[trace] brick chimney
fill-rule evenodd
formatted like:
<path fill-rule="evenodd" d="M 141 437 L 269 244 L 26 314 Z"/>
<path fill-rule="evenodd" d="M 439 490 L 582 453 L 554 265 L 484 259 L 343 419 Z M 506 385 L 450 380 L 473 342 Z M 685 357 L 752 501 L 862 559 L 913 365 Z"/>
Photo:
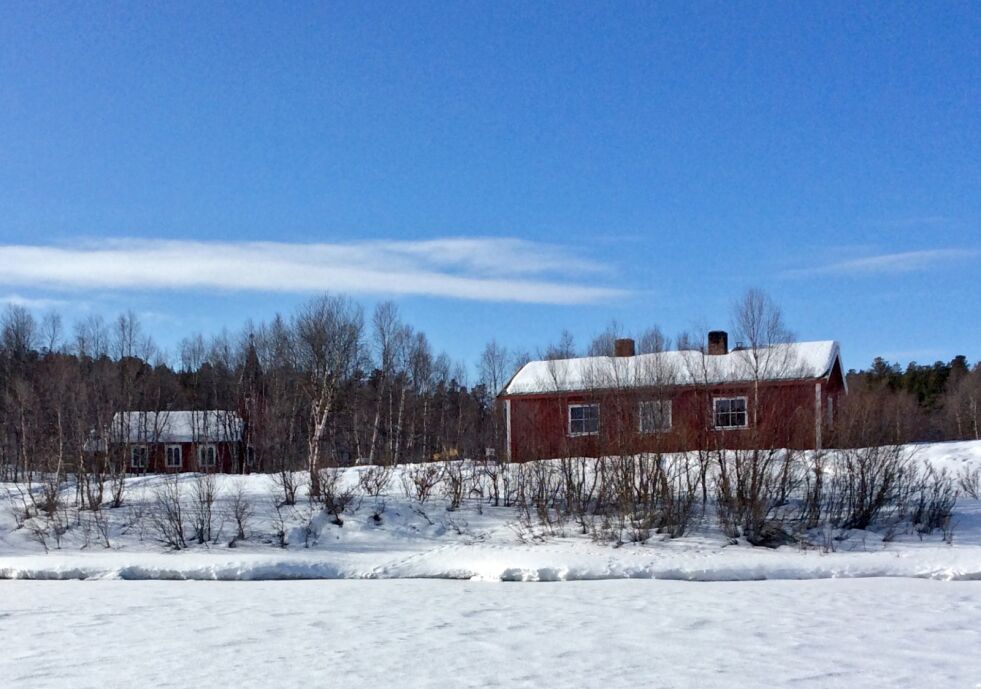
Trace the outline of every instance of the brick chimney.
<path fill-rule="evenodd" d="M 726 331 L 710 331 L 708 334 L 708 355 L 723 355 L 728 354 L 728 336 Z"/>
<path fill-rule="evenodd" d="M 614 355 L 617 357 L 631 357 L 635 355 L 635 343 L 633 339 L 627 338 L 617 339 L 616 338 L 615 343 Z"/>

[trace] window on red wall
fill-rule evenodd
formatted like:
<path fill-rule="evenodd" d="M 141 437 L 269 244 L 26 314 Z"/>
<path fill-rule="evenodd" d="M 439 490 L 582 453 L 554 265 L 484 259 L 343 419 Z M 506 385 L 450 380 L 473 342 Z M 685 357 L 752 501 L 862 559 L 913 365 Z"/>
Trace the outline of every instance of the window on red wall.
<path fill-rule="evenodd" d="M 569 435 L 573 436 L 594 435 L 599 433 L 599 404 L 592 404 L 577 404 L 569 405 L 568 415 L 569 429 Z"/>
<path fill-rule="evenodd" d="M 713 398 L 714 424 L 715 429 L 719 430 L 744 428 L 748 427 L 747 402 L 747 397 Z"/>
<path fill-rule="evenodd" d="M 206 468 L 214 467 L 216 464 L 216 449 L 214 445 L 204 445 L 199 447 L 198 448 L 198 463 L 199 467 Z"/>
<path fill-rule="evenodd" d="M 148 467 L 148 448 L 144 445 L 139 446 L 135 446 L 131 448 L 131 468 L 143 469 Z"/>
<path fill-rule="evenodd" d="M 182 449 L 180 445 L 172 445 L 166 447 L 165 453 L 166 453 L 165 459 L 166 467 L 171 469 L 176 468 L 180 468 L 182 464 Z"/>
<path fill-rule="evenodd" d="M 641 433 L 654 433 L 670 431 L 672 426 L 672 404 L 671 400 L 648 400 L 639 402 L 639 429 Z"/>

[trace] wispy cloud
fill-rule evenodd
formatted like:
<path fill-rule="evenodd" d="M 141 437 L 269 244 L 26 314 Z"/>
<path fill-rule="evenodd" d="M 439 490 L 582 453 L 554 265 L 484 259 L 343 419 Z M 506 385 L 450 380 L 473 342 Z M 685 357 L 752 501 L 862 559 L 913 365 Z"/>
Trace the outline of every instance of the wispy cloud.
<path fill-rule="evenodd" d="M 908 350 L 888 351 L 884 352 L 880 355 L 887 361 L 896 361 L 902 363 L 908 363 L 912 361 L 927 362 L 937 361 L 942 359 L 944 355 L 943 350 L 938 348 L 922 348 Z"/>
<path fill-rule="evenodd" d="M 596 303 L 626 296 L 625 290 L 595 285 L 596 278 L 608 272 L 608 265 L 575 255 L 559 246 L 506 238 L 451 238 L 435 240 L 300 244 L 269 242 L 209 242 L 173 240 L 121 240 L 89 241 L 68 246 L 0 245 L 0 285 L 67 290 L 95 289 L 126 290 L 180 289 L 309 293 L 327 290 L 360 294 L 421 295 L 487 301 L 564 304 Z"/>
<path fill-rule="evenodd" d="M 70 302 L 66 300 L 45 298 L 39 298 L 27 297 L 17 294 L 9 294 L 5 295 L 0 295 L 0 304 L 15 306 L 22 306 L 29 309 L 35 309 L 40 310 L 58 308 L 68 305 Z"/>
<path fill-rule="evenodd" d="M 849 275 L 905 273 L 930 269 L 938 266 L 981 256 L 981 251 L 969 249 L 936 249 L 882 254 L 838 261 L 814 267 L 784 271 L 783 277 L 798 277 L 830 274 Z"/>

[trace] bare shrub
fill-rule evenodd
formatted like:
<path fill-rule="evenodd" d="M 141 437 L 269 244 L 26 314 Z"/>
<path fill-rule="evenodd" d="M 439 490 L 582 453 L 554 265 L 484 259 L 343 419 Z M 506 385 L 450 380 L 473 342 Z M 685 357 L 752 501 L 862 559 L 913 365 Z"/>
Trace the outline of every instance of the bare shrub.
<path fill-rule="evenodd" d="M 247 494 L 245 481 L 237 480 L 234 484 L 228 499 L 227 516 L 235 525 L 236 531 L 234 536 L 229 543 L 229 547 L 234 547 L 238 541 L 246 539 L 250 520 L 254 517 L 255 511 L 252 503 Z"/>
<path fill-rule="evenodd" d="M 460 508 L 464 499 L 476 485 L 472 465 L 468 462 L 455 461 L 447 463 L 444 469 L 442 486 L 444 496 L 449 499 L 448 510 L 452 511 Z"/>
<path fill-rule="evenodd" d="M 384 464 L 371 466 L 361 471 L 358 476 L 359 487 L 366 496 L 373 498 L 374 503 L 373 508 L 372 519 L 376 524 L 380 524 L 386 508 L 385 502 L 382 496 L 388 486 L 394 471 L 393 465 Z"/>
<path fill-rule="evenodd" d="M 25 524 L 32 516 L 32 510 L 30 501 L 19 483 L 15 483 L 16 492 L 9 488 L 5 488 L 6 501 L 8 506 L 8 510 L 14 521 L 17 528 L 23 528 Z"/>
<path fill-rule="evenodd" d="M 44 476 L 37 491 L 29 490 L 29 494 L 37 512 L 43 513 L 50 518 L 54 518 L 57 513 L 62 506 L 61 486 L 61 476 L 57 473 Z"/>
<path fill-rule="evenodd" d="M 126 474 L 124 469 L 116 467 L 110 474 L 109 480 L 110 500 L 110 508 L 120 508 L 123 504 L 126 485 Z"/>
<path fill-rule="evenodd" d="M 182 503 L 182 492 L 181 483 L 176 473 L 173 478 L 166 479 L 154 487 L 152 508 L 149 513 L 150 528 L 157 540 L 166 546 L 176 550 L 185 549 L 187 545 L 185 534 L 185 515 Z"/>
<path fill-rule="evenodd" d="M 981 467 L 963 467 L 958 474 L 957 479 L 959 488 L 967 495 L 976 500 L 981 499 Z"/>
<path fill-rule="evenodd" d="M 193 532 L 193 538 L 201 545 L 212 541 L 213 533 L 214 506 L 218 493 L 216 478 L 214 474 L 199 474 L 193 482 L 191 489 L 192 509 L 191 513 Z"/>
<path fill-rule="evenodd" d="M 37 516 L 26 520 L 25 525 L 29 531 L 33 540 L 41 545 L 46 553 L 49 551 L 48 542 L 49 532 L 49 528 L 46 520 L 42 516 Z"/>
<path fill-rule="evenodd" d="M 586 534 L 591 526 L 587 517 L 594 511 L 597 491 L 598 477 L 594 461 L 579 457 L 573 458 L 564 458 L 559 461 L 559 470 L 561 485 L 561 500 L 566 510 L 579 525 L 581 533 Z"/>
<path fill-rule="evenodd" d="M 936 529 L 944 529 L 946 540 L 950 525 L 951 516 L 956 503 L 956 490 L 954 480 L 945 469 L 938 470 L 926 463 L 924 473 L 915 480 L 913 490 L 914 498 L 910 515 L 910 521 L 915 528 L 922 533 L 931 533 Z"/>
<path fill-rule="evenodd" d="M 486 483 L 489 488 L 488 492 L 489 498 L 494 506 L 510 506 L 513 499 L 513 493 L 510 464 L 495 460 L 482 462 L 478 469 L 478 479 L 482 484 Z"/>
<path fill-rule="evenodd" d="M 92 521 L 97 533 L 99 534 L 102 544 L 106 549 L 111 547 L 110 537 L 111 531 L 111 520 L 109 515 L 104 509 L 92 509 Z"/>
<path fill-rule="evenodd" d="M 148 528 L 153 527 L 148 522 L 148 515 L 153 509 L 153 504 L 147 504 L 143 502 L 138 502 L 128 506 L 128 516 L 121 526 L 120 532 L 125 534 L 132 530 L 136 529 L 138 541 L 142 542 L 146 540 Z"/>
<path fill-rule="evenodd" d="M 725 533 L 733 538 L 742 536 L 753 545 L 779 545 L 790 540 L 782 527 L 787 516 L 781 508 L 786 507 L 789 496 L 800 486 L 802 470 L 799 453 L 787 450 L 764 449 L 719 451 L 717 457 L 716 496 L 719 523 Z"/>
<path fill-rule="evenodd" d="M 319 501 L 325 511 L 332 515 L 334 525 L 343 526 L 342 514 L 355 499 L 355 493 L 353 489 L 342 484 L 342 470 L 335 468 L 321 468 L 318 473 L 319 493 L 314 498 Z"/>
<path fill-rule="evenodd" d="M 362 470 L 359 474 L 358 478 L 359 486 L 365 495 L 376 498 L 384 492 L 390 482 L 393 472 L 393 467 L 390 465 L 375 465 Z"/>
<path fill-rule="evenodd" d="M 92 510 L 97 510 L 101 508 L 104 498 L 106 486 L 106 476 L 101 472 L 80 471 L 78 475 L 79 490 L 81 494 L 81 500 L 82 506 L 86 505 Z"/>
<path fill-rule="evenodd" d="M 800 508 L 796 520 L 799 527 L 805 531 L 822 525 L 826 507 L 827 453 L 821 452 L 816 452 L 805 465 L 802 475 Z"/>
<path fill-rule="evenodd" d="M 273 474 L 273 479 L 282 494 L 282 499 L 278 501 L 281 506 L 293 506 L 296 504 L 297 494 L 302 482 L 296 473 L 285 469 Z"/>
<path fill-rule="evenodd" d="M 827 496 L 827 519 L 836 527 L 847 529 L 867 529 L 889 510 L 894 510 L 899 506 L 902 492 L 909 491 L 913 468 L 911 464 L 912 454 L 907 447 L 899 445 L 884 445 L 840 450 L 835 455 L 833 478 Z"/>
<path fill-rule="evenodd" d="M 63 537 L 69 528 L 70 522 L 67 505 L 63 499 L 61 492 L 61 476 L 58 472 L 44 476 L 36 491 L 29 481 L 26 492 L 21 492 L 22 501 L 25 496 L 31 503 L 25 514 L 31 515 L 24 523 L 29 529 L 33 538 L 47 551 L 49 539 L 53 539 L 55 547 L 60 549 Z"/>
<path fill-rule="evenodd" d="M 594 538 L 611 541 L 618 545 L 624 543 L 624 533 L 629 527 L 631 531 L 629 539 L 635 541 L 643 541 L 650 537 L 651 525 L 650 515 L 639 509 L 636 499 L 637 464 L 632 456 L 604 458 L 597 467 L 599 477 L 598 500 L 597 512 L 602 516 L 599 522 L 599 528 L 594 530 Z"/>
<path fill-rule="evenodd" d="M 674 538 L 683 535 L 688 530 L 696 510 L 700 480 L 698 468 L 686 453 L 670 458 L 659 452 L 608 457 L 598 460 L 580 457 L 566 457 L 559 460 L 530 462 L 513 468 L 516 488 L 514 502 L 525 514 L 525 523 L 537 522 L 545 533 L 561 532 L 566 520 L 574 520 L 581 534 L 590 534 L 594 540 L 620 544 L 626 541 L 644 542 L 655 532 Z"/>
<path fill-rule="evenodd" d="M 654 482 L 658 517 L 656 524 L 657 530 L 673 538 L 679 538 L 687 532 L 692 522 L 698 500 L 698 491 L 701 484 L 700 467 L 692 465 L 691 455 L 684 453 L 670 460 L 659 455 L 655 457 L 657 469 Z"/>
<path fill-rule="evenodd" d="M 626 541 L 646 542 L 655 532 L 673 538 L 681 537 L 688 529 L 695 513 L 700 482 L 698 471 L 688 454 L 669 456 L 659 452 L 652 452 L 605 459 L 595 464 L 593 471 L 563 472 L 563 478 L 572 489 L 565 493 L 569 514 L 579 522 L 584 534 L 588 530 L 595 539 L 621 544 Z"/>
<path fill-rule="evenodd" d="M 288 545 L 287 541 L 286 518 L 284 511 L 284 506 L 278 499 L 274 499 L 270 502 L 274 510 L 273 520 L 274 533 L 279 547 L 284 548 Z"/>
<path fill-rule="evenodd" d="M 543 530 L 550 534 L 561 532 L 567 518 L 567 513 L 562 509 L 559 498 L 562 487 L 560 473 L 553 463 L 546 461 L 536 461 L 520 465 L 516 475 L 517 490 L 516 503 L 524 512 L 526 521 L 531 522 L 533 514 Z"/>
<path fill-rule="evenodd" d="M 426 503 L 432 495 L 435 488 L 442 482 L 444 469 L 440 463 L 412 465 L 404 471 L 401 478 L 406 497 L 413 499 L 422 504 Z"/>

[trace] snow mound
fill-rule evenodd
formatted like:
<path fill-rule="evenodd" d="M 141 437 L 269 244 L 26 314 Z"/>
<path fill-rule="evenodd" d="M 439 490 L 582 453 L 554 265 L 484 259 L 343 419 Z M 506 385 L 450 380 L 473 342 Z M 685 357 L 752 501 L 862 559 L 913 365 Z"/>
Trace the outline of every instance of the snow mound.
<path fill-rule="evenodd" d="M 796 545 L 770 549 L 731 543 L 708 516 L 682 538 L 670 539 L 654 534 L 647 542 L 613 545 L 592 540 L 572 525 L 547 533 L 534 531 L 517 509 L 474 499 L 457 506 L 438 496 L 423 503 L 401 492 L 397 475 L 383 496 L 359 498 L 337 520 L 303 498 L 290 508 L 276 507 L 274 481 L 269 475 L 217 476 L 219 491 L 213 537 L 203 543 L 188 539 L 188 548 L 174 552 L 161 545 L 146 517 L 164 477 L 152 476 L 128 478 L 124 507 L 101 510 L 112 521 L 105 537 L 92 525 L 92 512 L 77 511 L 58 541 L 39 542 L 28 527 L 15 523 L 16 491 L 0 493 L 0 579 L 76 579 L 242 581 L 320 579 L 438 579 L 539 582 L 615 579 L 653 579 L 710 582 L 888 577 L 946 580 L 981 580 L 981 502 L 962 495 L 956 505 L 951 543 L 942 534 L 850 532 L 805 547 Z M 981 441 L 917 446 L 916 456 L 950 472 L 981 465 Z M 231 538 L 235 530 L 227 509 L 234 495 L 245 496 L 254 508 L 245 539 Z M 365 468 L 347 469 L 341 482 L 356 486 Z M 190 489 L 197 477 L 185 474 L 178 479 Z"/>

